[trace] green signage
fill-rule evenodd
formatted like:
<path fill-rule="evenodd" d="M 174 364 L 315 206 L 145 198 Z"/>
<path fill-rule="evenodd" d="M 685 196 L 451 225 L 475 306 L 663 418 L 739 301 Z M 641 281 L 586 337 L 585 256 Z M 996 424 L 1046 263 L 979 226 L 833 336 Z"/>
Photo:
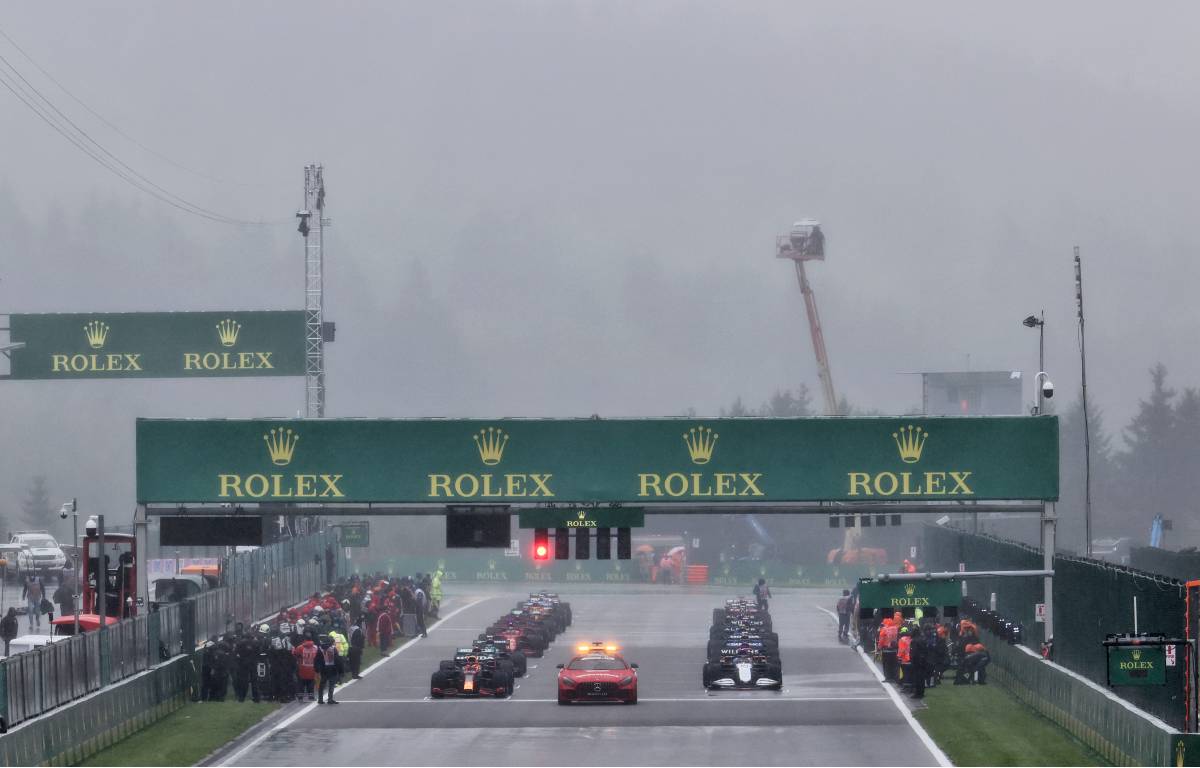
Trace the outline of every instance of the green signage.
<path fill-rule="evenodd" d="M 1056 499 L 1058 495 L 1058 423 L 1055 417 L 994 418 L 495 420 L 137 420 L 136 429 L 138 503 L 227 503 L 246 502 L 482 504 L 662 503 L 749 503 L 836 500 L 859 502 L 933 500 Z"/>
<path fill-rule="evenodd" d="M 620 528 L 644 527 L 644 510 L 639 508 L 577 508 L 531 509 L 519 510 L 519 527 L 524 529 L 543 528 L 595 528 L 599 527 Z"/>
<path fill-rule="evenodd" d="M 336 526 L 339 530 L 339 541 L 342 546 L 352 548 L 365 548 L 370 546 L 369 525 L 369 521 L 360 521 L 351 523 L 341 523 Z"/>
<path fill-rule="evenodd" d="M 1166 685 L 1166 663 L 1164 646 L 1113 646 L 1108 648 L 1108 685 L 1137 686 Z"/>
<path fill-rule="evenodd" d="M 933 607 L 958 606 L 962 599 L 961 580 L 927 580 L 920 579 L 911 581 L 860 581 L 859 601 L 862 608 L 877 609 L 929 608 Z"/>
<path fill-rule="evenodd" d="M 94 313 L 86 314 L 10 314 L 10 343 L 24 342 L 25 347 L 11 352 L 10 379 L 163 378 L 250 376 L 296 376 L 305 374 L 305 324 L 303 311 Z"/>

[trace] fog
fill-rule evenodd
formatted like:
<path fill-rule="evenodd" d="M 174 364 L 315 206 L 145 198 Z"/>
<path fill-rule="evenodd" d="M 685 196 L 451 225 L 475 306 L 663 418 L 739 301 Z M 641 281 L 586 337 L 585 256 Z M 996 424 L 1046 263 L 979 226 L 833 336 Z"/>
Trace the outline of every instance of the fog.
<path fill-rule="evenodd" d="M 298 309 L 303 301 L 303 259 L 295 224 L 305 163 L 324 163 L 328 210 L 326 311 L 339 333 L 327 353 L 330 416 L 600 416 L 714 415 L 739 396 L 758 404 L 775 392 L 819 383 L 792 265 L 774 259 L 774 238 L 801 216 L 820 218 L 828 239 L 828 259 L 811 267 L 838 392 L 860 410 L 902 414 L 920 407 L 920 370 L 1024 370 L 1030 402 L 1038 339 L 1020 319 L 1045 309 L 1047 365 L 1064 409 L 1080 391 L 1071 247 L 1079 244 L 1084 258 L 1090 396 L 1118 435 L 1150 388 L 1147 370 L 1161 361 L 1178 388 L 1200 385 L 1196 303 L 1200 159 L 1193 148 L 1200 122 L 1199 61 L 1192 38 L 1200 8 L 1179 2 L 1141 9 L 1106 3 L 972 5 L 757 2 L 108 3 L 61 6 L 5 2 L 0 28 L 56 80 L 126 135 L 86 111 L 3 38 L 0 54 L 102 145 L 163 187 L 206 208 L 265 226 L 229 226 L 190 216 L 132 189 L 67 143 L 5 90 L 0 90 L 0 130 L 7 144 L 0 170 L 0 312 Z M 133 507 L 133 425 L 135 416 L 294 416 L 304 405 L 303 380 L 2 382 L 0 489 L 11 528 L 35 475 L 46 475 L 52 501 L 77 495 L 82 508 L 127 520 Z"/>

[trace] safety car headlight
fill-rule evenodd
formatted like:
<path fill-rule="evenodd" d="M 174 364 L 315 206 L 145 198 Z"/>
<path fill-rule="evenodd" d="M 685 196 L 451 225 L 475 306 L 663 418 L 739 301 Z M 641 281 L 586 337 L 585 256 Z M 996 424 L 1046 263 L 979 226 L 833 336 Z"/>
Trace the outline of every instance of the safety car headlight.
<path fill-rule="evenodd" d="M 632 675 L 627 676 L 620 681 L 620 685 L 624 686 L 632 684 L 634 679 Z"/>
<path fill-rule="evenodd" d="M 576 682 L 572 679 L 568 677 L 564 677 L 560 679 L 560 683 L 567 688 L 573 688 L 576 686 Z"/>

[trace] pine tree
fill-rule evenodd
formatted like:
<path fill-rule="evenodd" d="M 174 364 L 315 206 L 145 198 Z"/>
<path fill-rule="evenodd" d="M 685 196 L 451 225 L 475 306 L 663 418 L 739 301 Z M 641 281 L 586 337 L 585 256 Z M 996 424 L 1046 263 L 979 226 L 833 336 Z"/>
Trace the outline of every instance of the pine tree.
<path fill-rule="evenodd" d="M 33 476 L 26 499 L 22 503 L 22 526 L 27 529 L 38 530 L 49 530 L 55 524 L 46 477 L 42 475 Z"/>
<path fill-rule="evenodd" d="M 759 412 L 761 416 L 777 418 L 803 418 L 812 416 L 811 397 L 807 386 L 802 384 L 794 394 L 789 390 L 777 390 L 761 408 Z"/>
<path fill-rule="evenodd" d="M 1081 553 L 1086 551 L 1084 430 L 1082 400 L 1061 408 L 1066 414 L 1060 419 L 1060 499 L 1056 507 L 1059 522 L 1057 543 L 1059 547 Z M 1119 482 L 1116 471 L 1111 436 L 1106 428 L 1103 412 L 1092 405 L 1089 409 L 1089 427 L 1091 452 L 1092 522 L 1092 539 L 1129 533 L 1115 497 Z"/>
<path fill-rule="evenodd" d="M 721 417 L 744 417 L 754 415 L 744 404 L 740 394 L 731 405 L 729 409 L 722 408 L 720 412 Z"/>
<path fill-rule="evenodd" d="M 1167 369 L 1160 363 L 1151 370 L 1152 388 L 1148 399 L 1140 401 L 1138 411 L 1124 431 L 1125 451 L 1117 458 L 1120 474 L 1120 503 L 1124 507 L 1122 516 L 1126 522 L 1125 533 L 1142 539 L 1146 538 L 1154 515 L 1159 513 L 1168 518 L 1173 514 L 1172 504 L 1178 499 L 1171 489 L 1172 439 L 1175 417 L 1175 411 L 1172 402 L 1176 392 L 1166 386 Z"/>

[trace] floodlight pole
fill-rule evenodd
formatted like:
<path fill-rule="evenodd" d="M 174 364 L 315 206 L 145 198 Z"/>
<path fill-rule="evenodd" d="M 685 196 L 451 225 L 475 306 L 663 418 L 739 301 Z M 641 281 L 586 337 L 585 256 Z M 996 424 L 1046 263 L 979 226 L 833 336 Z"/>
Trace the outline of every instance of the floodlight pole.
<path fill-rule="evenodd" d="M 323 181 L 323 168 L 320 164 L 305 165 L 304 207 L 295 215 L 300 219 L 299 230 L 304 239 L 305 261 L 305 334 L 306 418 L 323 418 L 326 399 L 323 351 L 324 338 L 323 315 L 323 226 L 329 222 L 323 216 L 325 192 Z"/>

